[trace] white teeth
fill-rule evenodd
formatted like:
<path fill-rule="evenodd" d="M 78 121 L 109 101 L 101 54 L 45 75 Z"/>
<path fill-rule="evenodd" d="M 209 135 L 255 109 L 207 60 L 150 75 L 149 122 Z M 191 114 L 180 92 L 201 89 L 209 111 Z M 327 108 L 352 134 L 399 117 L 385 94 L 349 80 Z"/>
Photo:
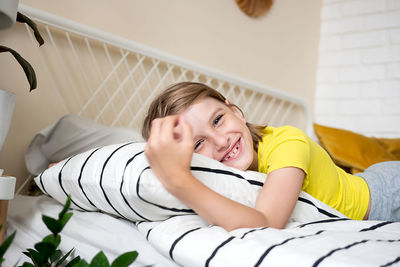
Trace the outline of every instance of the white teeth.
<path fill-rule="evenodd" d="M 239 143 L 237 146 L 233 148 L 231 152 L 224 158 L 224 160 L 228 160 L 233 157 L 234 157 L 237 152 L 239 148 Z"/>

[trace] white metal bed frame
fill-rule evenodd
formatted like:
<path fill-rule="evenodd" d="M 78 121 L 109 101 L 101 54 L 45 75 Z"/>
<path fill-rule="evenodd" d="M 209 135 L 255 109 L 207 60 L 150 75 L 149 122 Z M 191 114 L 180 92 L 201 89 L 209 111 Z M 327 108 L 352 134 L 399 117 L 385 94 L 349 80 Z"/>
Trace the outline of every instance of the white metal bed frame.
<path fill-rule="evenodd" d="M 46 40 L 45 45 L 37 49 L 43 67 L 65 113 L 77 114 L 110 126 L 140 127 L 142 119 L 152 98 L 162 89 L 173 83 L 190 80 L 206 83 L 221 92 L 232 102 L 241 107 L 248 121 L 258 124 L 266 124 L 278 126 L 286 124 L 291 124 L 303 129 L 312 136 L 312 114 L 310 108 L 302 98 L 250 81 L 176 57 L 131 41 L 80 24 L 24 5 L 19 5 L 19 11 L 37 22 L 40 30 Z M 27 31 L 32 41 L 36 43 L 31 31 L 27 26 Z"/>

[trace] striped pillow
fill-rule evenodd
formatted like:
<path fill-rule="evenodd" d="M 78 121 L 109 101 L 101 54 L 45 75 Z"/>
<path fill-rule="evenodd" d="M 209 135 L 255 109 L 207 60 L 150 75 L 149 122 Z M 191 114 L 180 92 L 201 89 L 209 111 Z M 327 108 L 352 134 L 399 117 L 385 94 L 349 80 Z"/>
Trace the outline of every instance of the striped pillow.
<path fill-rule="evenodd" d="M 194 212 L 168 192 L 164 188 L 152 171 L 143 152 L 145 143 L 141 142 L 132 142 L 99 147 L 68 158 L 62 161 L 38 175 L 35 180 L 42 191 L 60 202 L 64 203 L 69 193 L 71 195 L 73 208 L 88 211 L 101 211 L 135 221 L 142 220 L 150 221 L 163 220 L 175 215 L 192 213 Z M 219 162 L 200 155 L 194 154 L 192 164 L 193 174 L 204 183 L 224 195 L 249 206 L 253 204 L 266 176 L 258 173 L 248 173 L 228 167 Z"/>
<path fill-rule="evenodd" d="M 144 154 L 145 142 L 132 142 L 105 146 L 95 148 L 68 158 L 51 167 L 35 177 L 35 181 L 42 191 L 62 203 L 66 201 L 67 196 L 71 194 L 72 208 L 88 211 L 100 211 L 133 221 L 160 221 L 176 215 L 189 214 L 195 213 L 184 204 L 168 192 L 164 188 L 152 171 Z M 266 176 L 258 172 L 242 171 L 229 167 L 217 161 L 194 153 L 191 166 L 192 174 L 209 187 L 222 195 L 248 206 L 254 206 L 258 193 L 262 186 Z M 310 196 L 306 196 L 307 205 L 312 206 L 314 217 L 323 214 L 318 211 L 323 205 Z M 334 214 L 334 210 L 327 213 Z"/>

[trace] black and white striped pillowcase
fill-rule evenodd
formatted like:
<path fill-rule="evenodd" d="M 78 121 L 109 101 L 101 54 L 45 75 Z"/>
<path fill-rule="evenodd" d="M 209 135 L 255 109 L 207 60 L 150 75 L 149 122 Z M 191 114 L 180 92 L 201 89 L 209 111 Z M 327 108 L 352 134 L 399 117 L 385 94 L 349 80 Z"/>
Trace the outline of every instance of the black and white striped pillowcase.
<path fill-rule="evenodd" d="M 99 147 L 73 156 L 62 161 L 38 175 L 35 180 L 42 191 L 62 203 L 66 201 L 67 196 L 71 195 L 73 207 L 79 210 L 104 212 L 133 221 L 155 221 L 164 220 L 172 216 L 186 214 L 193 214 L 192 210 L 165 190 L 152 171 L 143 152 L 145 142 L 132 142 Z M 219 162 L 200 155 L 194 154 L 191 166 L 192 174 L 210 188 L 224 196 L 248 206 L 254 206 L 256 199 L 265 179 L 266 175 L 257 172 L 247 171 L 242 171 L 226 166 Z M 294 213 L 296 221 L 305 222 L 339 216 L 336 211 L 302 191 Z"/>
<path fill-rule="evenodd" d="M 166 191 L 151 170 L 143 151 L 145 143 L 141 142 L 133 142 L 99 147 L 76 155 L 62 161 L 38 175 L 35 180 L 41 190 L 63 204 L 70 194 L 74 208 L 87 211 L 96 211 L 108 213 L 134 221 L 151 221 L 162 220 L 177 215 L 194 213 L 194 212 Z M 205 184 L 222 195 L 249 206 L 254 205 L 258 192 L 262 186 L 265 175 L 253 172 L 245 172 L 228 167 L 219 162 L 200 155 L 194 154 L 192 162 L 192 173 Z"/>

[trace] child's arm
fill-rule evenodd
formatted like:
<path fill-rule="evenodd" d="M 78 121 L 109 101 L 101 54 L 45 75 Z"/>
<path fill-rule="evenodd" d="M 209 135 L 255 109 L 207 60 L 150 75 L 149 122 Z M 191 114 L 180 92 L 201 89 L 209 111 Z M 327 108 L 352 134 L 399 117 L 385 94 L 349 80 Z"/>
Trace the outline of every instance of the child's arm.
<path fill-rule="evenodd" d="M 260 227 L 265 226 L 283 228 L 286 224 L 293 210 L 300 192 L 305 172 L 297 168 L 284 168 L 276 170 L 270 173 L 258 197 L 255 209 L 251 208 L 229 199 L 215 192 L 196 179 L 190 172 L 190 165 L 194 145 L 190 126 L 176 116 L 172 116 L 155 120 L 152 125 L 151 134 L 146 147 L 145 152 L 153 171 L 168 191 L 181 200 L 209 223 L 218 225 L 228 230 L 245 227 Z"/>
<path fill-rule="evenodd" d="M 303 174 L 302 171 L 296 168 L 285 168 L 276 171 L 276 173 L 269 175 L 267 181 L 259 195 L 254 209 L 229 199 L 217 193 L 204 185 L 190 174 L 182 174 L 180 183 L 175 184 L 169 183 L 165 184 L 168 191 L 180 199 L 210 224 L 218 225 L 229 231 L 237 228 L 258 227 L 265 227 L 284 228 L 294 208 L 300 192 Z M 284 177 L 277 177 L 284 173 Z M 278 175 L 281 170 L 282 172 Z"/>

